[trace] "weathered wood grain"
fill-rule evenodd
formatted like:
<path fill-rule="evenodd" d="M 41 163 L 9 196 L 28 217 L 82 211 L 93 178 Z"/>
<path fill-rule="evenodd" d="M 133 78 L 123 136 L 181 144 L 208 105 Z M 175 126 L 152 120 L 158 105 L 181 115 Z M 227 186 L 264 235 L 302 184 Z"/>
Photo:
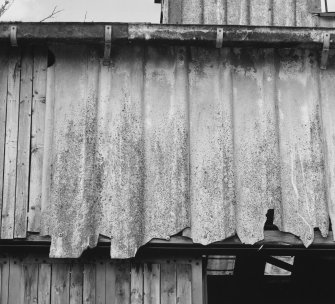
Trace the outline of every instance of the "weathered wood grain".
<path fill-rule="evenodd" d="M 39 285 L 38 287 L 39 279 L 38 281 L 39 271 L 39 265 L 37 264 L 23 264 L 22 267 L 22 272 L 23 284 L 24 284 L 22 288 L 24 288 L 24 303 L 27 304 L 32 304 L 41 303 L 38 298 L 38 291 Z"/>
<path fill-rule="evenodd" d="M 201 259 L 192 259 L 191 265 L 192 271 L 191 280 L 192 278 L 192 285 L 191 289 L 192 295 L 192 304 L 203 304 L 205 300 L 205 296 L 204 291 L 207 286 L 204 286 L 204 276 L 206 276 L 206 273 L 204 274 L 203 264 Z"/>
<path fill-rule="evenodd" d="M 8 74 L 7 95 L 6 130 L 5 158 L 4 169 L 3 198 L 1 232 L 1 238 L 6 239 L 12 239 L 14 235 L 14 222 L 15 208 L 16 186 L 16 173 L 18 138 L 18 129 L 19 107 L 20 90 L 21 58 L 21 54 L 19 49 L 15 49 L 11 51 L 8 64 Z"/>
<path fill-rule="evenodd" d="M 41 205 L 41 227 L 40 231 L 42 235 L 50 235 L 49 226 L 48 215 L 50 204 L 50 187 L 51 183 L 52 161 L 52 153 L 54 125 L 54 116 L 55 94 L 55 67 L 54 66 L 47 68 L 46 99 L 46 104 L 44 139 L 43 161 L 42 182 Z"/>
<path fill-rule="evenodd" d="M 81 264 L 72 264 L 71 266 L 70 287 L 70 293 L 69 304 L 82 304 L 83 302 L 83 296 L 84 266 Z"/>
<path fill-rule="evenodd" d="M 44 264 L 39 264 L 38 288 L 38 304 L 50 304 L 51 286 L 51 264 L 46 264 L 42 263 Z"/>
<path fill-rule="evenodd" d="M 177 288 L 176 281 L 177 283 L 176 270 L 176 264 L 172 262 L 168 263 L 163 263 L 160 265 L 161 271 L 160 283 L 161 287 L 160 295 L 161 303 L 168 304 L 176 304 L 177 302 Z"/>
<path fill-rule="evenodd" d="M 4 258 L 0 267 L 1 267 L 1 276 L 0 295 L 0 303 L 4 304 L 8 304 L 8 300 L 9 282 L 9 270 L 10 272 L 9 265 L 9 258 Z"/>
<path fill-rule="evenodd" d="M 14 257 L 10 259 L 9 271 L 8 296 L 8 304 L 24 304 L 24 282 L 23 278 L 24 278 L 22 270 L 22 266 L 18 259 Z"/>
<path fill-rule="evenodd" d="M 106 262 L 101 260 L 96 262 L 96 275 L 95 273 L 96 278 L 95 293 L 96 298 L 95 301 L 96 304 L 105 304 L 106 302 Z"/>
<path fill-rule="evenodd" d="M 112 262 L 107 262 L 106 265 L 106 304 L 116 304 L 116 298 L 115 300 L 116 290 L 116 263 Z"/>
<path fill-rule="evenodd" d="M 1 230 L 1 218 L 2 220 L 1 214 L 3 199 L 3 195 L 2 197 L 4 171 L 5 147 L 6 123 L 7 101 L 7 86 L 8 64 L 8 48 L 4 47 L 0 47 L 0 89 L 1 87 L 0 94 L 0 232 Z"/>
<path fill-rule="evenodd" d="M 140 263 L 132 263 L 131 266 L 131 303 L 134 304 L 143 304 L 143 265 Z"/>
<path fill-rule="evenodd" d="M 45 123 L 46 101 L 47 75 L 47 62 L 48 58 L 46 48 L 34 48 L 33 89 L 32 111 L 31 124 L 31 147 L 30 151 L 31 155 L 30 168 L 29 195 L 28 231 L 35 232 L 40 232 L 41 212 L 42 188 L 43 159 L 44 155 L 44 141 Z"/>
<path fill-rule="evenodd" d="M 115 277 L 115 304 L 130 304 L 130 265 L 129 261 L 122 261 L 120 260 L 116 265 L 115 272 L 116 270 Z"/>
<path fill-rule="evenodd" d="M 160 304 L 160 264 L 144 264 L 144 304 Z"/>
<path fill-rule="evenodd" d="M 192 269 L 190 264 L 177 264 L 177 303 L 190 304 L 192 303 Z"/>
<path fill-rule="evenodd" d="M 95 264 L 85 264 L 84 267 L 84 271 L 83 292 L 83 303 L 86 304 L 93 304 L 95 303 L 96 289 L 96 269 Z"/>
<path fill-rule="evenodd" d="M 31 111 L 32 105 L 33 58 L 32 49 L 28 47 L 23 50 L 21 64 L 20 96 L 18 129 L 17 163 L 16 168 L 16 188 L 15 211 L 15 217 L 14 238 L 23 238 L 26 236 L 27 226 L 27 210 L 28 206 L 29 184 L 30 160 Z"/>
<path fill-rule="evenodd" d="M 52 267 L 51 293 L 51 304 L 64 304 L 68 303 L 69 299 L 69 279 L 70 265 L 68 264 L 53 264 Z"/>

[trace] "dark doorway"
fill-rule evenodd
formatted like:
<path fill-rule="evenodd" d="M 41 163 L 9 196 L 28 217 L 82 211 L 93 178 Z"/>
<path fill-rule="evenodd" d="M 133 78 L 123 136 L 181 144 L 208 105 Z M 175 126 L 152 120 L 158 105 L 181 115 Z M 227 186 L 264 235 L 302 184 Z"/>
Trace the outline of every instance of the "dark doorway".
<path fill-rule="evenodd" d="M 264 303 L 269 304 L 307 304 L 311 303 L 316 304 L 333 303 L 334 299 L 333 291 L 332 287 L 333 283 L 333 275 L 335 272 L 335 255 L 313 254 L 295 256 L 293 265 L 288 265 L 291 271 L 288 275 L 270 275 L 265 275 L 264 272 L 266 263 L 269 259 L 265 256 L 254 254 L 236 256 L 235 266 L 233 271 L 228 275 L 216 275 L 212 270 L 208 272 L 207 279 L 207 286 L 208 304 L 219 304 L 223 303 L 227 304 L 254 303 L 260 304 Z"/>

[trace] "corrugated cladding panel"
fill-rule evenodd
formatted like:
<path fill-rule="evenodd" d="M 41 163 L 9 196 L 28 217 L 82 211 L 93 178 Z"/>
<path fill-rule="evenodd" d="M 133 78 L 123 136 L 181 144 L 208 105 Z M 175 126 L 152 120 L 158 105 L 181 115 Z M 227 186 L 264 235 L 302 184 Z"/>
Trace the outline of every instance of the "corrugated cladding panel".
<path fill-rule="evenodd" d="M 321 0 L 166 0 L 162 1 L 163 23 L 170 24 L 217 24 L 240 25 L 269 26 L 295 26 L 300 27 L 333 26 L 332 18 L 320 18 L 311 12 L 320 12 Z"/>
<path fill-rule="evenodd" d="M 190 226 L 193 242 L 208 244 L 237 234 L 244 243 L 251 244 L 263 239 L 263 231 L 268 209 L 275 209 L 275 224 L 283 231 L 290 232 L 300 237 L 306 246 L 313 242 L 314 228 L 319 228 L 325 237 L 329 231 L 329 215 L 334 222 L 335 193 L 333 181 L 335 174 L 335 102 L 335 56 L 332 52 L 327 70 L 321 71 L 318 64 L 319 54 L 312 50 L 235 49 L 217 49 L 158 46 L 124 46 L 113 49 L 112 63 L 109 67 L 101 64 L 97 50 L 93 47 L 59 45 L 52 48 L 57 62 L 47 69 L 46 91 L 45 126 L 41 125 L 45 143 L 38 147 L 43 156 L 39 158 L 41 177 L 41 200 L 29 201 L 29 231 L 52 235 L 51 257 L 78 257 L 84 249 L 97 244 L 99 234 L 111 237 L 111 257 L 126 258 L 134 255 L 138 247 L 155 238 L 167 238 Z M 7 197 L 3 195 L 2 222 L 2 237 L 13 238 L 12 221 L 8 221 L 8 213 L 15 213 L 15 206 L 8 207 Z M 7 133 L 1 132 L 0 142 L 7 147 L 10 143 L 2 139 L 8 134 L 9 117 L 1 114 L 1 123 L 7 124 Z M 11 101 L 9 92 L 1 101 L 1 111 L 5 111 Z M 14 68 L 5 51 L 1 56 L 0 63 Z M 0 69 L 1 83 L 6 87 L 5 79 L 13 74 Z M 5 169 L 4 182 L 12 179 Z M 9 156 L 0 149 L 1 155 L 6 160 Z M 30 184 L 37 179 L 30 174 Z M 31 154 L 36 153 L 36 147 L 31 147 Z"/>

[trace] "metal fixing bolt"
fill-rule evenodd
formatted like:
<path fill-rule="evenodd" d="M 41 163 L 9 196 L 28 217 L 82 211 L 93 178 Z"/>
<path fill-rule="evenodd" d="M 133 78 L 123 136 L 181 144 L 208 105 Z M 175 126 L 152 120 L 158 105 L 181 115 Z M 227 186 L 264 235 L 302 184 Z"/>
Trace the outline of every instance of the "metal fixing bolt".
<path fill-rule="evenodd" d="M 111 53 L 112 35 L 112 26 L 110 25 L 106 25 L 105 28 L 105 35 L 104 52 L 103 65 L 107 66 L 110 65 L 111 57 Z"/>
<path fill-rule="evenodd" d="M 325 70 L 327 67 L 328 59 L 329 55 L 330 43 L 330 35 L 329 33 L 325 33 L 323 36 L 323 47 L 322 51 L 321 58 L 320 68 Z"/>
<path fill-rule="evenodd" d="M 16 47 L 18 46 L 17 39 L 17 26 L 13 25 L 11 25 L 10 28 L 10 43 L 12 47 Z"/>
<path fill-rule="evenodd" d="M 217 28 L 216 46 L 216 48 L 222 48 L 223 44 L 223 36 L 224 32 L 223 28 Z"/>

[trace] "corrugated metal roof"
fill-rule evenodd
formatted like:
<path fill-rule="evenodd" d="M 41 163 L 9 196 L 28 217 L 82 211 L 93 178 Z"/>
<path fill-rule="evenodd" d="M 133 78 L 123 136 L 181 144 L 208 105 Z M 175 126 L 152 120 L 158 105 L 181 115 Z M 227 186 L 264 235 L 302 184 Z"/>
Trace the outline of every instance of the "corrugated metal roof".
<path fill-rule="evenodd" d="M 202 24 L 224 24 L 235 25 L 280 26 L 315 27 L 316 26 L 334 26 L 333 18 L 321 18 L 315 15 L 315 12 L 320 12 L 321 0 L 191 0 L 164 0 L 162 3 L 163 23 Z"/>
<path fill-rule="evenodd" d="M 41 208 L 41 227 L 37 224 L 28 230 L 52 236 L 51 257 L 78 257 L 85 248 L 97 245 L 99 234 L 111 237 L 111 257 L 116 258 L 133 257 L 138 247 L 155 238 L 167 238 L 191 226 L 191 237 L 195 243 L 209 244 L 237 234 L 244 243 L 251 244 L 263 239 L 263 231 L 268 209 L 275 209 L 275 224 L 282 230 L 299 236 L 307 247 L 313 240 L 315 228 L 319 228 L 324 236 L 328 234 L 329 216 L 334 220 L 334 187 L 332 181 L 335 175 L 334 86 L 335 57 L 332 52 L 327 71 L 320 71 L 318 61 L 319 55 L 316 51 L 296 49 L 285 50 L 238 48 L 217 50 L 211 48 L 131 45 L 114 48 L 111 67 L 102 65 L 100 59 L 100 49 L 93 46 L 56 45 L 52 49 L 55 56 L 55 64 L 48 68 L 46 84 L 41 75 L 37 83 L 34 75 L 33 86 L 35 102 L 43 101 L 43 82 L 47 89 L 45 129 L 42 178 L 42 203 L 29 206 L 29 219 Z M 4 195 L 2 238 L 14 229 L 8 218 L 8 204 Z M 1 63 L 17 72 L 17 53 L 12 53 L 8 63 L 6 52 L 1 52 Z M 35 63 L 43 60 L 34 59 L 36 70 L 21 72 L 21 76 L 46 70 Z M 8 76 L 10 93 L 16 90 L 17 77 Z M 13 175 L 5 175 L 6 194 L 10 192 Z M 7 112 L 16 110 L 10 105 L 16 100 L 7 97 Z M 32 146 L 30 154 L 41 153 L 41 147 Z M 2 71 L 1 83 L 7 83 L 6 74 Z M 8 123 L 13 123 L 7 115 L 7 134 L 11 134 Z M 31 57 L 24 55 L 25 67 Z M 5 166 L 11 167 L 6 153 Z M 33 122 L 37 119 L 33 110 Z"/>

